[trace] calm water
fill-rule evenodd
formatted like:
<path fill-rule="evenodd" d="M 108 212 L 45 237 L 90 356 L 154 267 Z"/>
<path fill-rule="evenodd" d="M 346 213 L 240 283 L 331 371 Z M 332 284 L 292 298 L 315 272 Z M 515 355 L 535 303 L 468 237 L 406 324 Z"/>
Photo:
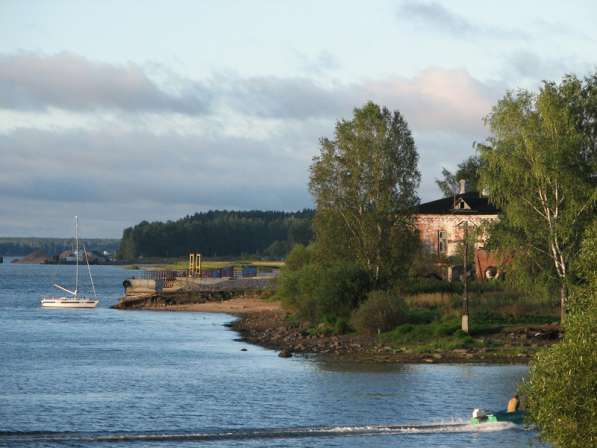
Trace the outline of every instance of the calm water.
<path fill-rule="evenodd" d="M 233 318 L 225 315 L 192 313 L 124 312 L 109 309 L 121 293 L 121 283 L 132 271 L 106 266 L 92 268 L 102 302 L 97 310 L 49 310 L 38 307 L 40 295 L 51 292 L 51 284 L 57 281 L 68 287 L 73 267 L 59 266 L 12 265 L 0 264 L 0 446 L 48 447 L 53 446 L 170 447 L 174 446 L 251 447 L 317 446 L 476 447 L 504 446 L 513 447 L 539 446 L 534 432 L 512 427 L 500 427 L 493 431 L 478 431 L 456 423 L 464 421 L 474 407 L 501 409 L 526 371 L 526 366 L 438 365 L 362 365 L 326 362 L 298 357 L 283 360 L 274 352 L 234 340 L 239 336 L 223 326 Z"/>

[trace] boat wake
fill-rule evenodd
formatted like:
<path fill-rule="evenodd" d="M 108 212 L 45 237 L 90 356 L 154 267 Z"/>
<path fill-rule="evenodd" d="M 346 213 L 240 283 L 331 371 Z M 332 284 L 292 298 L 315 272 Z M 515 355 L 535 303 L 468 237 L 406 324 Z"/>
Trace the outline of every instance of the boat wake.
<path fill-rule="evenodd" d="M 266 439 L 306 438 L 311 437 L 332 437 L 356 435 L 389 435 L 412 434 L 447 433 L 498 431 L 514 428 L 515 424 L 508 422 L 501 422 L 490 424 L 473 425 L 463 422 L 453 422 L 449 423 L 400 425 L 335 426 L 274 428 L 233 429 L 228 430 L 175 432 L 164 431 L 131 433 L 127 432 L 101 433 L 83 432 L 0 432 L 0 445 L 11 446 L 12 443 L 43 442 L 77 442 L 82 443 L 123 442 L 174 441 L 204 441 Z"/>

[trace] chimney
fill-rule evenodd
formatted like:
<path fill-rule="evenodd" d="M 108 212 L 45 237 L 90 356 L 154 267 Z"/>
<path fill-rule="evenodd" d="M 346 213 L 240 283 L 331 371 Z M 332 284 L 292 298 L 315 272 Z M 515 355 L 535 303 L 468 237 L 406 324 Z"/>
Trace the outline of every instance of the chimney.
<path fill-rule="evenodd" d="M 464 179 L 460 179 L 459 182 L 459 194 L 463 194 L 467 192 L 467 181 Z"/>

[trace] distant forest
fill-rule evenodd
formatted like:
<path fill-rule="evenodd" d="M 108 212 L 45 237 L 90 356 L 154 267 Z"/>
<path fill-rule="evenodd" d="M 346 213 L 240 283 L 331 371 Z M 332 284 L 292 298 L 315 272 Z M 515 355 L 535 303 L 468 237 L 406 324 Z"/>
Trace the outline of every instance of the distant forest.
<path fill-rule="evenodd" d="M 255 255 L 273 258 L 284 258 L 295 243 L 308 244 L 313 237 L 312 228 L 313 210 L 306 209 L 298 212 L 264 211 L 212 211 L 199 213 L 174 221 L 149 223 L 145 221 L 124 230 L 119 253 L 120 258 L 131 259 L 142 257 L 180 257 L 192 252 L 200 253 L 206 257 L 233 257 Z"/>
<path fill-rule="evenodd" d="M 30 254 L 33 252 L 38 251 L 48 254 L 50 256 L 56 255 L 64 251 L 73 249 L 73 238 L 24 238 L 0 237 L 0 255 L 5 256 L 22 256 Z M 120 239 L 82 239 L 81 241 L 85 246 L 87 250 L 98 253 L 106 251 L 113 255 L 118 251 L 120 244 Z"/>

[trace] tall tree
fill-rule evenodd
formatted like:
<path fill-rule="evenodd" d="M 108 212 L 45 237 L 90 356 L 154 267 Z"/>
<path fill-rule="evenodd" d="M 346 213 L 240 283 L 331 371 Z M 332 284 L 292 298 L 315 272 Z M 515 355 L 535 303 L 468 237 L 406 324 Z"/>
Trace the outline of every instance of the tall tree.
<path fill-rule="evenodd" d="M 594 213 L 597 196 L 593 174 L 597 172 L 595 148 L 595 135 L 588 131 L 597 123 L 597 108 L 593 107 L 597 93 L 595 77 L 581 81 L 574 77 L 567 77 L 559 84 L 546 81 L 537 93 L 523 90 L 508 94 L 498 102 L 486 120 L 493 134 L 484 145 L 480 145 L 482 165 L 481 184 L 488 189 L 490 199 L 504 212 L 492 236 L 502 250 L 514 255 L 513 274 L 536 273 L 556 282 L 560 291 L 562 318 L 566 307 L 569 285 L 576 279 L 572 262 L 578 250 L 582 232 Z"/>
<path fill-rule="evenodd" d="M 420 181 L 420 174 L 417 167 L 418 157 L 414 141 L 406 121 L 398 111 L 391 112 L 371 102 L 360 108 L 355 109 L 353 119 L 339 121 L 336 126 L 334 139 L 321 138 L 321 154 L 313 159 L 309 186 L 316 203 L 316 215 L 314 225 L 319 256 L 325 258 L 354 259 L 377 280 L 392 278 L 405 270 L 417 241 L 412 222 L 412 212 L 418 201 L 416 190 Z"/>
<path fill-rule="evenodd" d="M 442 168 L 442 175 L 443 179 L 435 179 L 436 184 L 445 197 L 449 197 L 458 192 L 459 190 L 459 180 L 466 180 L 468 189 L 470 191 L 478 191 L 478 185 L 479 181 L 481 160 L 477 154 L 469 157 L 458 165 L 457 172 L 453 173 L 445 168 Z"/>
<path fill-rule="evenodd" d="M 522 386 L 523 392 L 528 398 L 528 406 L 531 417 L 538 427 L 542 437 L 557 447 L 585 447 L 597 445 L 597 426 L 595 422 L 597 415 L 597 329 L 597 270 L 595 262 L 595 255 L 597 248 L 597 218 L 587 230 L 576 262 L 582 282 L 574 289 L 573 296 L 574 300 L 566 322 L 566 332 L 562 341 L 538 353 L 531 363 L 528 378 Z"/>

